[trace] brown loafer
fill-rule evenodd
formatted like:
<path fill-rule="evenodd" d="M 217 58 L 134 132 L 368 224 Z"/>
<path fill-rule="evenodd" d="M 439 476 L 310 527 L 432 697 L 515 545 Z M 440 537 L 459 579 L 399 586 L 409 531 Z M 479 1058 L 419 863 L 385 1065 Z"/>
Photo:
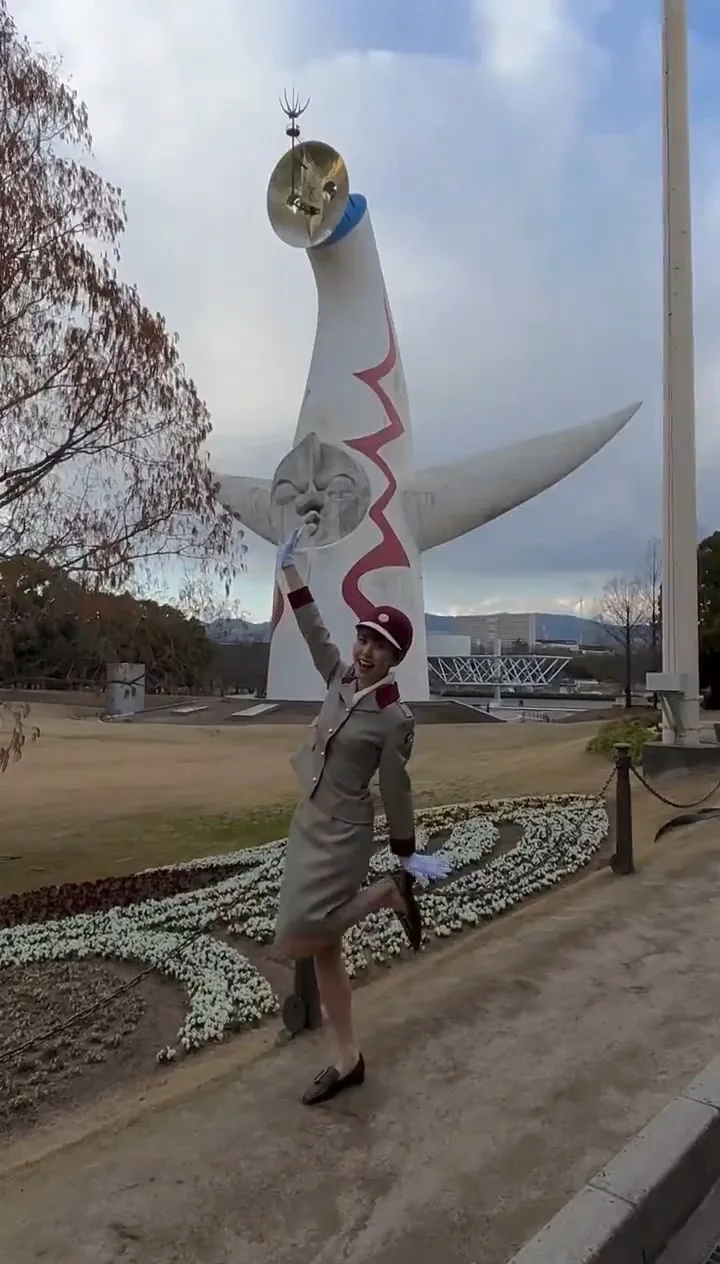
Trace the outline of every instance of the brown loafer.
<path fill-rule="evenodd" d="M 355 1066 L 350 1072 L 343 1076 L 332 1066 L 325 1069 L 317 1075 L 302 1097 L 303 1104 L 310 1105 L 319 1104 L 330 1100 L 347 1089 L 362 1085 L 365 1077 L 365 1063 L 361 1054 Z"/>
<path fill-rule="evenodd" d="M 395 913 L 398 918 L 410 945 L 415 952 L 419 951 L 422 944 L 422 921 L 420 911 L 413 891 L 414 879 L 404 869 L 392 874 L 393 880 L 398 888 L 404 907 L 402 911 L 395 909 Z"/>

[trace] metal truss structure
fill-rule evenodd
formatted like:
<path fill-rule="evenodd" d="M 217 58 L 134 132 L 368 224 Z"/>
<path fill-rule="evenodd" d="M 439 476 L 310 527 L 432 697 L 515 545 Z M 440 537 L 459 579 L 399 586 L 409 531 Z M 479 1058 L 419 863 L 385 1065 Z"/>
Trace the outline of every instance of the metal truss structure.
<path fill-rule="evenodd" d="M 530 688 L 535 687 L 541 688 L 551 685 L 571 661 L 570 657 L 550 657 L 526 654 L 507 656 L 481 655 L 464 657 L 444 657 L 434 656 L 427 658 L 430 671 L 444 686 L 510 686 Z"/>

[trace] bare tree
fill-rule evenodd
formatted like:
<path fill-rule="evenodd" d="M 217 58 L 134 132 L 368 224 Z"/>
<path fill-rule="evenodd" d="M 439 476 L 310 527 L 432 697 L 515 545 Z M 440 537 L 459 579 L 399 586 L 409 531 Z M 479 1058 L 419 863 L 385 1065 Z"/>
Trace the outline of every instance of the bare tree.
<path fill-rule="evenodd" d="M 597 621 L 607 634 L 622 647 L 624 659 L 624 691 L 626 708 L 632 708 L 633 662 L 635 651 L 646 640 L 649 614 L 648 594 L 641 578 L 613 578 L 605 587 Z"/>
<path fill-rule="evenodd" d="M 233 597 L 228 593 L 220 594 L 215 584 L 207 578 L 205 581 L 195 580 L 182 586 L 173 604 L 188 618 L 192 618 L 213 629 L 214 639 L 223 639 L 237 623 L 249 623 L 247 613 L 239 598 Z"/>
<path fill-rule="evenodd" d="M 34 742 L 40 737 L 40 730 L 34 726 L 28 730 L 26 723 L 31 710 L 27 704 L 11 703 L 0 701 L 0 776 L 5 773 L 10 763 L 19 761 L 22 757 L 23 751 L 28 738 Z M 1 732 L 4 726 L 10 730 L 7 736 Z"/>
<path fill-rule="evenodd" d="M 661 632 L 662 559 L 660 541 L 656 538 L 651 538 L 647 547 L 641 579 L 643 584 L 647 606 L 647 641 L 650 653 L 652 671 L 660 670 L 662 645 Z"/>
<path fill-rule="evenodd" d="M 228 578 L 235 569 L 233 546 L 236 530 L 232 517 L 218 506 L 205 446 L 211 428 L 209 414 L 181 362 L 175 337 L 168 333 L 162 316 L 146 309 L 136 289 L 117 277 L 118 243 L 125 226 L 125 207 L 120 190 L 102 179 L 90 165 L 91 142 L 86 109 L 60 77 L 60 63 L 36 52 L 18 32 L 4 0 L 0 0 L 0 557 L 33 556 L 86 577 L 87 583 L 116 587 L 126 582 L 143 563 L 169 556 L 204 565 Z"/>
<path fill-rule="evenodd" d="M 661 611 L 662 571 L 661 542 L 654 536 L 648 543 L 645 555 L 641 577 L 647 606 L 647 622 L 645 643 L 648 651 L 647 666 L 648 671 L 660 671 L 662 664 L 662 615 Z M 658 708 L 658 697 L 654 693 L 652 701 L 654 707 Z"/>

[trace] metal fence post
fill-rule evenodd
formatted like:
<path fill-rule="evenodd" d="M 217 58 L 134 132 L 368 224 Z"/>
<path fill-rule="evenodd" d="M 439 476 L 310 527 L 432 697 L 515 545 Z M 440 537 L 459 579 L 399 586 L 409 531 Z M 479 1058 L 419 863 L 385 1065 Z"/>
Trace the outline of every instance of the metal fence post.
<path fill-rule="evenodd" d="M 323 1025 L 322 1011 L 313 957 L 297 960 L 295 965 L 294 992 L 285 999 L 282 1011 L 283 1021 L 288 1032 L 294 1036 L 305 1030 L 316 1030 Z"/>
<path fill-rule="evenodd" d="M 616 874 L 629 875 L 635 872 L 633 849 L 632 804 L 630 779 L 631 761 L 630 745 L 618 744 L 615 749 L 616 785 L 615 814 L 616 850 L 611 861 L 611 867 Z"/>

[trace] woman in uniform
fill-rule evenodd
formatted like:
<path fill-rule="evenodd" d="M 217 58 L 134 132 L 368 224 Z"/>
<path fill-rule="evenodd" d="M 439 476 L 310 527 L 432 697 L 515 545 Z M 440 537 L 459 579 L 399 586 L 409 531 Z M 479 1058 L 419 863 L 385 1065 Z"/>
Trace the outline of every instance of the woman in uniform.
<path fill-rule="evenodd" d="M 365 1065 L 354 1033 L 351 985 L 342 959 L 342 938 L 346 930 L 372 912 L 386 907 L 394 910 L 413 949 L 418 952 L 423 937 L 420 914 L 413 890 L 414 880 L 443 876 L 446 868 L 439 857 L 416 854 L 412 794 L 406 766 L 412 750 L 414 730 L 413 715 L 401 701 L 392 670 L 407 655 L 414 634 L 409 618 L 391 606 L 379 607 L 358 623 L 351 664 L 346 664 L 330 638 L 307 585 L 294 564 L 300 529 L 278 550 L 278 561 L 288 592 L 288 599 L 315 665 L 328 691 L 315 725 L 313 743 L 292 760 L 305 794 L 291 821 L 274 941 L 281 956 L 297 959 L 313 956 L 323 1011 L 336 1043 L 336 1060 L 316 1077 L 301 1099 L 308 1105 L 323 1102 L 364 1081 Z M 399 872 L 363 888 L 374 849 L 373 832 L 374 809 L 368 785 L 376 772 L 388 824 L 390 849 L 402 860 Z"/>

